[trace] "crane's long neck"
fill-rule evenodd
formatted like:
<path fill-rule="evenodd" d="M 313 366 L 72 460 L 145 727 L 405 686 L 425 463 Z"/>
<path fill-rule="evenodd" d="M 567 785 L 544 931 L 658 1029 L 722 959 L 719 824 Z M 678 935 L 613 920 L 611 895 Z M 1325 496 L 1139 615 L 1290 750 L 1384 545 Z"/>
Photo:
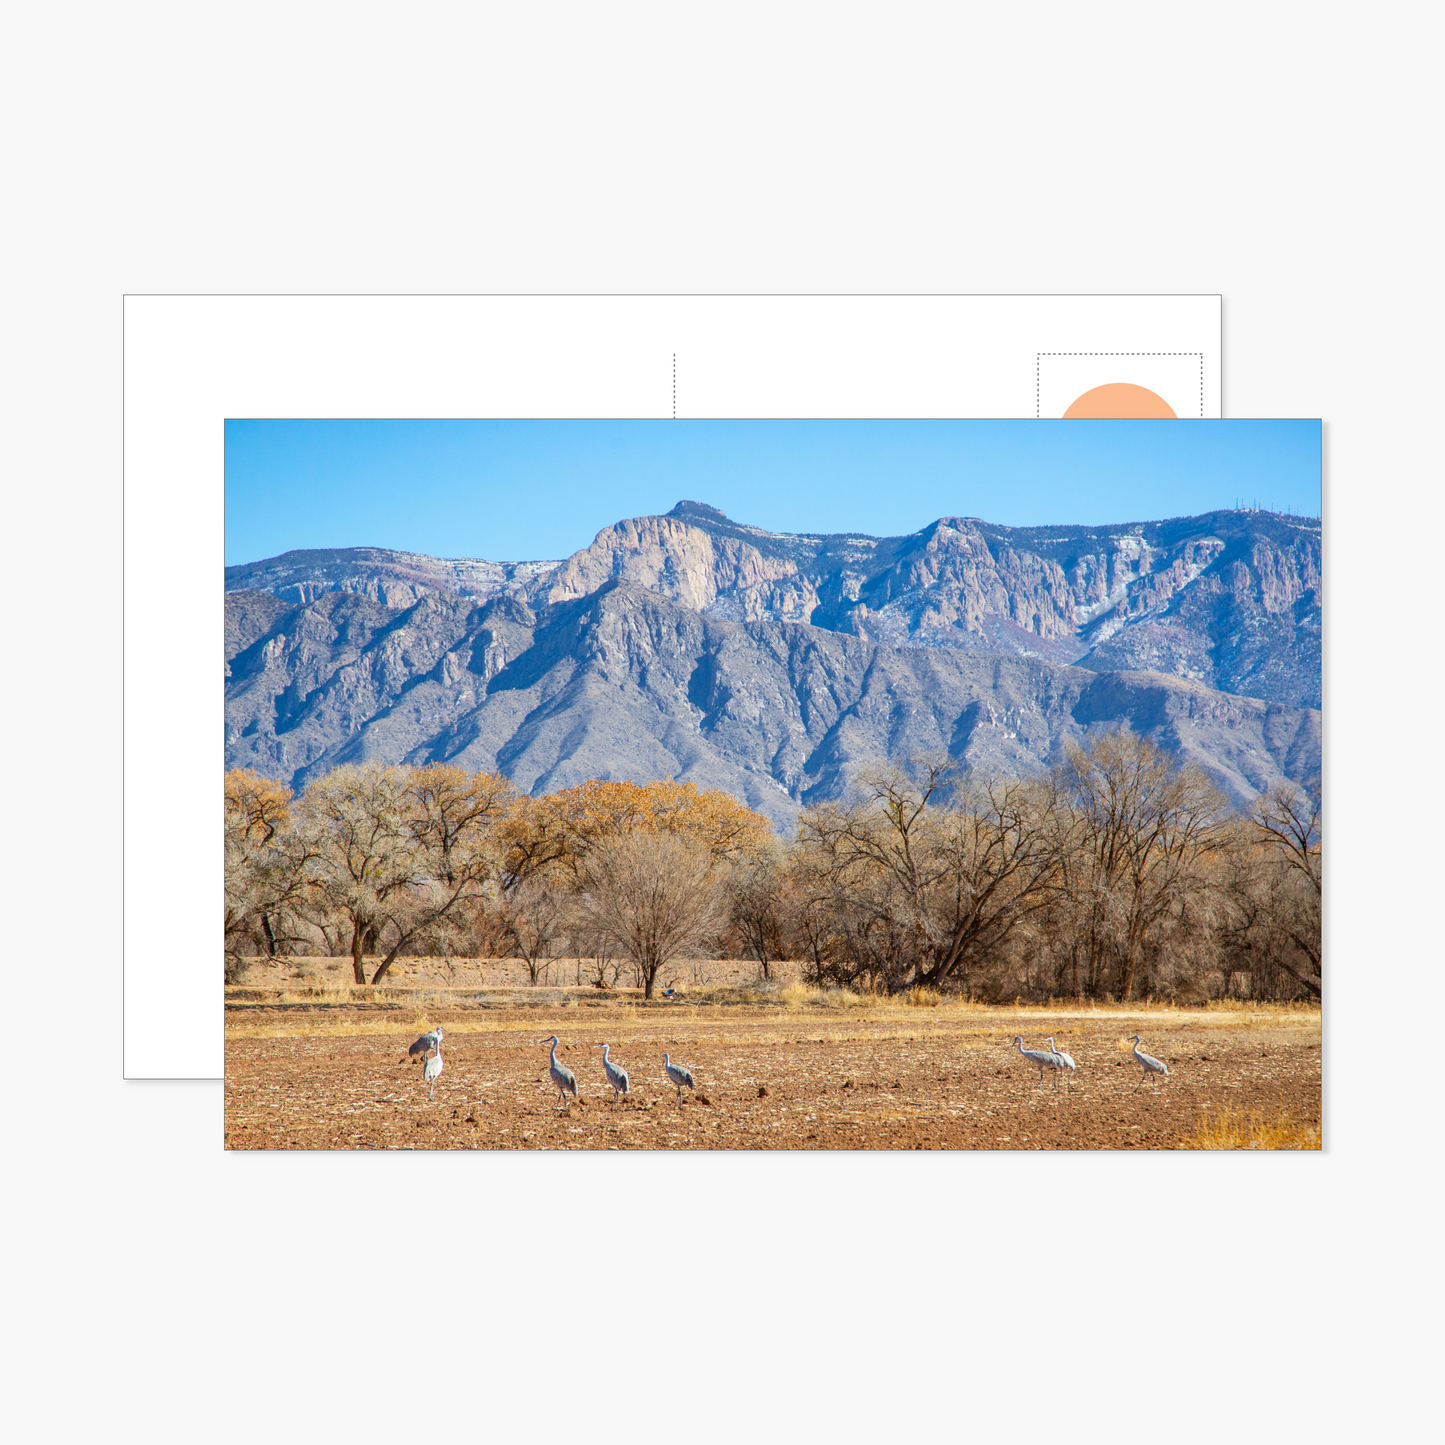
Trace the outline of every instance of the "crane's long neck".
<path fill-rule="evenodd" d="M 557 1060 L 556 1058 L 557 1046 L 557 1042 L 555 1038 L 554 1039 L 551 1046 L 551 1065 L 555 1068 Z"/>

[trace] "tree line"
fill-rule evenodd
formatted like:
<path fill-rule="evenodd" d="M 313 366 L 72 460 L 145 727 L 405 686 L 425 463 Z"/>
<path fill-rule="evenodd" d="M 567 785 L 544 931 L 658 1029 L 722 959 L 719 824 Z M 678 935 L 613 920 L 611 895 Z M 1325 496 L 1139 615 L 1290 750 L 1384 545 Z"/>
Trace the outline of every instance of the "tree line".
<path fill-rule="evenodd" d="M 1233 809 L 1202 773 L 1125 730 L 1073 749 L 1042 779 L 988 778 L 937 761 L 858 777 L 853 797 L 804 809 L 795 838 L 781 841 L 766 820 L 727 794 L 683 784 L 593 781 L 537 799 L 520 793 L 504 777 L 437 764 L 416 768 L 370 764 L 335 768 L 296 796 L 284 785 L 241 770 L 226 774 L 226 980 L 235 981 L 255 954 L 350 954 L 356 983 L 380 983 L 400 955 L 521 957 L 535 983 L 559 955 L 586 961 L 590 982 L 610 988 L 628 966 L 648 998 L 667 966 L 687 957 L 750 957 L 766 979 L 780 960 L 799 960 L 809 982 L 894 993 L 917 986 L 978 997 L 1201 998 L 1232 990 L 1265 999 L 1321 996 L 1321 817 L 1318 788 L 1281 784 L 1260 795 L 1246 812 Z"/>

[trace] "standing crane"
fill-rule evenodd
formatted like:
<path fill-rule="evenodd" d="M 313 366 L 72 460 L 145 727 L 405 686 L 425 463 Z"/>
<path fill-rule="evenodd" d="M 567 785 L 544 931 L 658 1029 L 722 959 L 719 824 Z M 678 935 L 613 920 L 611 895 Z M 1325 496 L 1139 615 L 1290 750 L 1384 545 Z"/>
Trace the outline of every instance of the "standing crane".
<path fill-rule="evenodd" d="M 1136 1091 L 1152 1072 L 1168 1077 L 1170 1071 L 1164 1062 L 1140 1050 L 1139 1045 L 1142 1036 L 1136 1035 L 1132 1037 L 1133 1048 L 1132 1053 L 1136 1061 L 1140 1064 L 1143 1071 L 1139 1084 L 1136 1084 Z"/>
<path fill-rule="evenodd" d="M 444 1065 L 440 1048 L 442 1033 L 437 1029 L 433 1055 L 425 1061 L 423 1068 L 423 1081 L 430 1084 L 430 1099 L 434 1099 L 435 1085 L 436 1080 L 443 1071 Z"/>
<path fill-rule="evenodd" d="M 404 1063 L 413 1058 L 422 1058 L 432 1049 L 438 1046 L 444 1035 L 443 1030 L 439 1027 L 423 1034 L 410 1045 L 407 1057 L 399 1061 Z"/>
<path fill-rule="evenodd" d="M 1076 1070 L 1076 1064 L 1072 1056 L 1057 1047 L 1053 1036 L 1049 1036 L 1047 1040 L 1050 1049 L 1059 1060 L 1061 1065 L 1071 1073 Z"/>
<path fill-rule="evenodd" d="M 577 1099 L 577 1083 L 575 1074 L 564 1064 L 559 1062 L 557 1058 L 558 1036 L 554 1035 L 549 1039 L 541 1042 L 551 1044 L 550 1069 L 550 1077 L 558 1091 L 559 1103 L 566 1105 L 565 1095 L 570 1094 L 573 1099 Z"/>
<path fill-rule="evenodd" d="M 594 1049 L 600 1047 L 603 1051 L 603 1059 L 604 1071 L 608 1081 L 614 1089 L 614 1104 L 628 1096 L 630 1092 L 629 1076 L 624 1068 L 610 1061 L 610 1044 L 593 1044 Z"/>
<path fill-rule="evenodd" d="M 695 1077 L 688 1068 L 681 1064 L 673 1064 L 670 1059 L 670 1054 L 664 1053 L 665 1072 L 669 1080 L 677 1086 L 677 1096 L 679 1104 L 681 1100 L 681 1089 L 684 1085 L 695 1092 Z"/>
<path fill-rule="evenodd" d="M 1014 1042 L 1022 1056 L 1038 1065 L 1041 1084 L 1045 1066 L 1054 1072 L 1054 1083 L 1057 1088 L 1057 1071 L 1062 1066 L 1058 1055 L 1051 1051 L 1026 1050 L 1023 1046 L 1022 1036 L 1016 1036 Z"/>

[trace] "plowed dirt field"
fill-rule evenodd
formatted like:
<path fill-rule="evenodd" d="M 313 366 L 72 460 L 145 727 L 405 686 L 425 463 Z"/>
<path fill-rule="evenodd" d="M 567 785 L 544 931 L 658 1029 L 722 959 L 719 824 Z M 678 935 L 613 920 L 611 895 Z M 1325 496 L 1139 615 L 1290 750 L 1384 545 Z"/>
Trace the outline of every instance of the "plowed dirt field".
<path fill-rule="evenodd" d="M 1318 1125 L 1321 1109 L 1321 1031 L 1318 1011 L 1260 1008 L 1213 1011 L 1118 1007 L 1042 1009 L 943 1004 L 936 1007 L 787 1005 L 768 999 L 647 1004 L 554 989 L 414 1007 L 253 1001 L 227 1009 L 225 1143 L 228 1148 L 757 1149 L 1065 1149 L 1176 1147 L 1193 1137 L 1197 1124 L 1227 1110 Z M 422 1027 L 443 1026 L 445 1067 L 431 1102 L 418 1064 L 398 1062 Z M 1022 1058 L 1011 1041 L 1042 1049 L 1048 1034 L 1076 1060 L 1077 1072 L 1063 1083 Z M 548 1075 L 547 1037 L 555 1032 L 564 1042 L 558 1056 L 577 1074 L 581 1099 L 560 1111 Z M 631 1074 L 632 1097 L 617 1107 L 602 1072 L 601 1042 Z M 1145 1050 L 1169 1063 L 1170 1079 L 1144 1081 L 1123 1040 L 1138 1032 Z M 680 1101 L 663 1074 L 664 1051 L 693 1070 L 699 1087 Z"/>

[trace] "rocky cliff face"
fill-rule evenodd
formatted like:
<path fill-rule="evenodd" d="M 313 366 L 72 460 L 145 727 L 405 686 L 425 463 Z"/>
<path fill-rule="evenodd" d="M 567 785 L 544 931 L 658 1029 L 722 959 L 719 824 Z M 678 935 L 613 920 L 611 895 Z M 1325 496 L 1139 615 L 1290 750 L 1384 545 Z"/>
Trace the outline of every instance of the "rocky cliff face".
<path fill-rule="evenodd" d="M 700 543 L 663 527 L 616 533 L 594 556 L 542 584 L 564 594 L 551 600 L 502 594 L 483 601 L 431 590 L 407 607 L 389 607 L 361 590 L 328 592 L 277 613 L 273 595 L 243 590 L 227 597 L 226 765 L 247 766 L 300 785 L 343 761 L 451 761 L 470 768 L 499 768 L 527 791 L 546 792 L 593 777 L 643 779 L 670 776 L 728 790 L 788 829 L 802 804 L 842 795 L 859 769 L 943 751 L 985 770 L 1036 773 L 1069 742 L 1125 722 L 1163 746 L 1200 762 L 1240 801 L 1283 776 L 1303 779 L 1319 769 L 1319 714 L 1310 710 L 1223 693 L 1178 677 L 1128 670 L 1098 672 L 1033 657 L 957 647 L 889 646 L 864 635 L 766 617 L 744 620 L 716 614 L 718 595 L 698 606 L 722 572 Z M 728 565 L 770 587 L 740 548 Z M 590 581 L 619 557 L 625 572 L 581 593 Z M 692 572 L 665 561 L 677 554 L 693 558 Z M 649 586 L 625 575 L 627 565 L 640 568 Z M 777 571 L 778 556 L 754 548 Z"/>
<path fill-rule="evenodd" d="M 1321 549 L 1319 522 L 1235 512 L 1114 528 L 1002 528 L 968 518 L 942 518 L 915 535 L 899 538 L 782 536 L 736 525 L 711 507 L 682 502 L 667 517 L 638 519 L 604 530 L 591 546 L 544 579 L 533 595 L 550 602 L 585 594 L 609 578 L 626 578 L 685 605 L 738 620 L 802 622 L 897 647 L 944 647 L 1076 663 L 1093 669 L 1147 668 L 1268 700 L 1319 707 Z"/>

